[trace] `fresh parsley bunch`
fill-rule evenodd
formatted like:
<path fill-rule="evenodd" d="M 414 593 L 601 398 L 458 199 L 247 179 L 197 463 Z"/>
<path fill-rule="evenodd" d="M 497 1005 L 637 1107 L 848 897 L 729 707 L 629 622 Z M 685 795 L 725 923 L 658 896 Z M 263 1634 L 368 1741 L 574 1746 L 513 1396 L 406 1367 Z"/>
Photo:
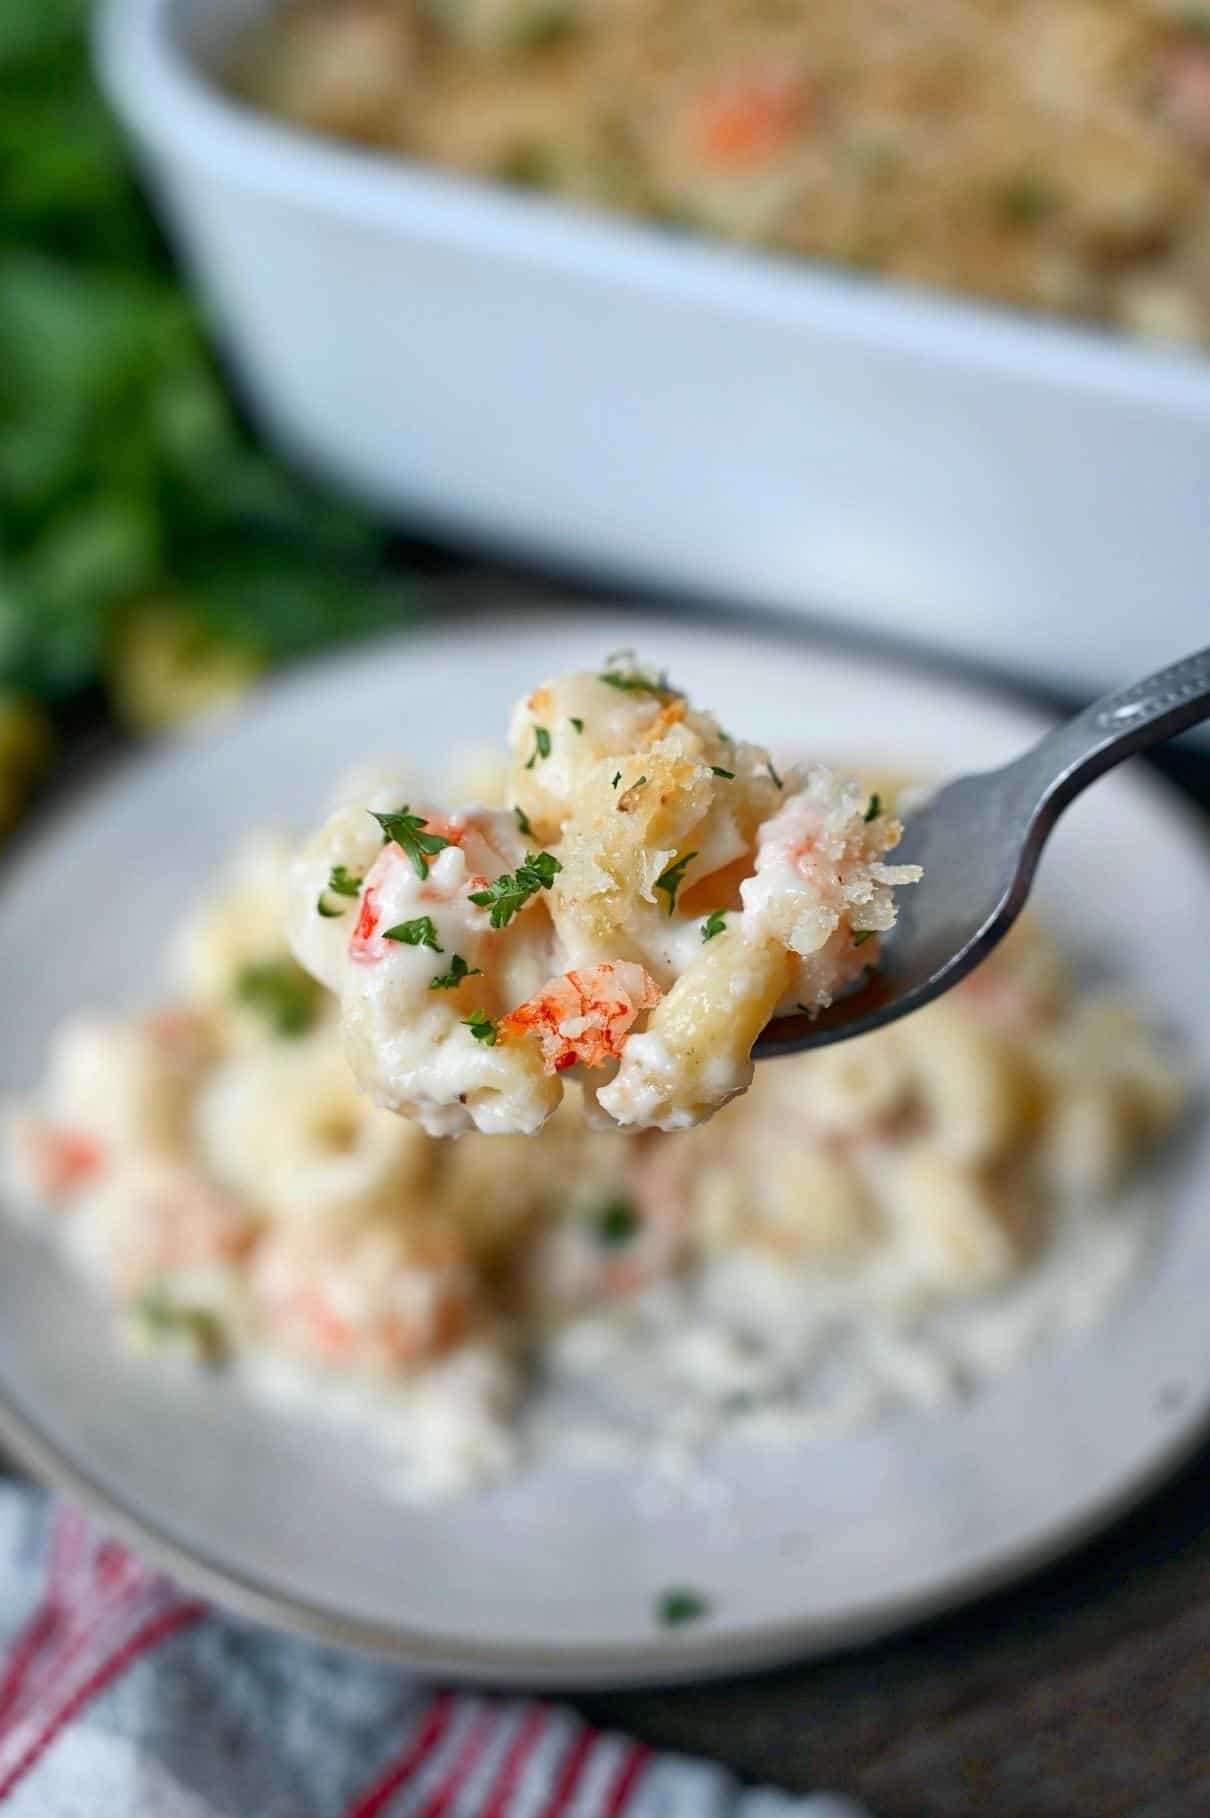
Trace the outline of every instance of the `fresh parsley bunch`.
<path fill-rule="evenodd" d="M 232 406 L 198 318 L 137 189 L 125 147 L 93 83 L 86 47 L 87 0 L 0 0 L 0 461 L 0 688 L 56 704 L 104 680 L 120 711 L 139 725 L 163 723 L 207 699 L 203 679 L 229 689 L 262 665 L 358 632 L 399 622 L 407 590 L 381 579 L 381 534 L 356 511 L 311 488 L 258 446 Z"/>

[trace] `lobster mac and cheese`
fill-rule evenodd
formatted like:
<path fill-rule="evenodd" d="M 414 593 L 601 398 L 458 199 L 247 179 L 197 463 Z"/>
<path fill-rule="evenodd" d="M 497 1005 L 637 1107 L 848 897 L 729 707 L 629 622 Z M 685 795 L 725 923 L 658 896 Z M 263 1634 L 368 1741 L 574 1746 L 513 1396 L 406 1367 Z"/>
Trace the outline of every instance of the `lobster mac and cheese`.
<path fill-rule="evenodd" d="M 732 739 L 713 718 L 627 657 L 597 673 L 575 673 L 541 685 L 515 707 L 510 726 L 509 807 L 441 812 L 402 797 L 389 781 L 361 802 L 340 807 L 293 863 L 289 919 L 290 939 L 300 964 L 339 998 L 352 1071 L 375 1103 L 415 1118 L 431 1134 L 536 1131 L 557 1108 L 568 1076 L 579 1079 L 592 1114 L 622 1126 L 676 1130 L 701 1122 L 751 1082 L 751 1045 L 772 1016 L 797 1009 L 814 1014 L 864 973 L 895 918 L 893 889 L 916 881 L 919 868 L 886 862 L 902 830 L 877 797 L 819 765 L 779 772 L 764 748 Z"/>

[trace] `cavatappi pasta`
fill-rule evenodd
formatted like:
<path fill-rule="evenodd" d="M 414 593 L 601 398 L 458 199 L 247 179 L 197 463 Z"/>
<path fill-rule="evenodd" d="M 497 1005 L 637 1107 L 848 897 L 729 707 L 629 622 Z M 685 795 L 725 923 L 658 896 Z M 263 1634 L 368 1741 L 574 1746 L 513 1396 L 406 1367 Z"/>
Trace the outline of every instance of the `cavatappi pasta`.
<path fill-rule="evenodd" d="M 561 1102 L 565 1081 L 576 1078 L 593 1115 L 623 1126 L 675 1130 L 701 1122 L 751 1082 L 753 1041 L 776 1013 L 821 1010 L 877 961 L 879 936 L 894 925 L 893 888 L 916 881 L 919 867 L 886 863 L 902 829 L 877 796 L 822 766 L 777 768 L 763 747 L 734 740 L 713 718 L 626 655 L 603 669 L 546 681 L 516 706 L 510 723 L 509 807 L 437 812 L 395 781 L 336 811 L 293 861 L 288 926 L 296 959 L 340 999 L 346 1048 L 356 1077 L 377 1105 L 414 1117 L 431 1135 L 537 1131 Z"/>
<path fill-rule="evenodd" d="M 535 1134 L 434 1140 L 359 1091 L 341 1049 L 339 1001 L 298 966 L 284 940 L 286 901 L 297 892 L 296 842 L 267 836 L 242 853 L 172 944 L 172 1001 L 148 1015 L 65 1026 L 37 1096 L 5 1116 L 10 1198 L 98 1285 L 139 1345 L 244 1361 L 253 1381 L 288 1379 L 309 1409 L 332 1387 L 348 1391 L 341 1413 L 371 1408 L 407 1495 L 429 1496 L 463 1488 L 511 1467 L 529 1408 L 527 1363 L 619 1373 L 634 1358 L 645 1383 L 667 1365 L 681 1415 L 690 1404 L 759 1434 L 827 1396 L 814 1358 L 835 1354 L 850 1421 L 937 1396 L 938 1374 L 954 1346 L 935 1341 L 928 1320 L 963 1310 L 977 1333 L 1044 1275 L 1061 1246 L 1079 1245 L 1047 1337 L 1068 1329 L 1126 1229 L 1110 1198 L 1178 1114 L 1184 1091 L 1129 1005 L 1076 991 L 1053 945 L 1029 923 L 952 995 L 875 1036 L 763 1067 L 751 1090 L 702 1127 L 668 1136 L 589 1125 L 571 1097 Z M 554 736 L 551 703 L 586 711 L 606 698 L 580 683 L 575 694 L 523 707 L 514 732 L 523 755 L 538 723 L 552 726 L 550 770 L 521 768 L 524 813 L 548 832 L 596 759 Z M 727 819 L 704 790 L 702 840 L 724 855 L 774 804 L 775 783 L 757 778 L 739 820 Z M 964 1360 L 962 1389 L 1033 1344 L 1021 1321 Z M 348 866 L 382 854 L 380 833 L 363 852 L 361 806 L 342 849 Z M 398 803 L 398 782 L 360 778 L 350 794 Z M 453 949 L 422 958 L 426 969 L 450 968 Z M 1137 1263 L 1136 1245 L 1118 1266 L 1117 1285 Z M 315 879 L 326 888 L 331 868 L 327 844 Z M 493 820 L 501 860 L 518 861 Z M 314 917 L 344 940 L 340 917 Z M 660 1332 L 660 1360 L 640 1349 Z"/>
<path fill-rule="evenodd" d="M 246 40 L 231 78 L 238 90 L 293 122 L 484 176 L 634 213 L 664 223 L 1027 306 L 1110 322 L 1145 337 L 1196 343 L 1210 339 L 1210 13 L 1203 0 L 919 0 L 913 5 L 777 0 L 290 0 Z"/>

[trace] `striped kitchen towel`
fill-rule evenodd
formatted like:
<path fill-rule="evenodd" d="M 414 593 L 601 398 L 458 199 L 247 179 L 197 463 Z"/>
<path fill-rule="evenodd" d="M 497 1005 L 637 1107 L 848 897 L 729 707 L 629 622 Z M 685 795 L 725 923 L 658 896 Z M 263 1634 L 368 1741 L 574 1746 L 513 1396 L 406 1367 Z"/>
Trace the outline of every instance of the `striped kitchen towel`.
<path fill-rule="evenodd" d="M 403 1669 L 285 1637 L 221 1616 L 149 1567 L 70 1508 L 22 1485 L 0 1484 L 0 1797 L 5 1818 L 861 1818 L 852 1802 L 825 1793 L 798 1798 L 768 1789 L 742 1789 L 716 1765 L 657 1753 L 622 1736 L 597 1732 L 562 1706 L 422 1687 Z"/>

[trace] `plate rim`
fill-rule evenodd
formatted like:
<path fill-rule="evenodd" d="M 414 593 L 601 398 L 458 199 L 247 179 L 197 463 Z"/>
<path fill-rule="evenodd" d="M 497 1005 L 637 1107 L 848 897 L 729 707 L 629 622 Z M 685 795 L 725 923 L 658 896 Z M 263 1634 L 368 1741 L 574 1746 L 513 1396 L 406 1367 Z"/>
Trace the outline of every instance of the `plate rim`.
<path fill-rule="evenodd" d="M 540 1642 L 476 1643 L 337 1613 L 323 1605 L 273 1588 L 186 1545 L 105 1489 L 19 1408 L 0 1382 L 0 1440 L 44 1487 L 70 1495 L 86 1512 L 188 1590 L 236 1617 L 322 1644 L 352 1650 L 426 1671 L 454 1683 L 595 1691 L 701 1682 L 850 1652 L 974 1604 L 1025 1580 L 1081 1548 L 1140 1506 L 1191 1459 L 1210 1433 L 1210 1406 L 1200 1410 L 1133 1474 L 1079 1513 L 981 1569 L 953 1573 L 929 1589 L 880 1600 L 878 1609 L 829 1619 L 805 1619 L 694 1640 L 654 1638 L 648 1649 L 609 1644 L 555 1648 Z"/>
<path fill-rule="evenodd" d="M 1190 1410 L 1136 1466 L 1087 1503 L 980 1566 L 952 1568 L 922 1588 L 848 1607 L 843 1614 L 682 1636 L 653 1634 L 649 1643 L 554 1646 L 538 1641 L 474 1641 L 352 1615 L 270 1584 L 248 1570 L 220 1562 L 201 1546 L 175 1537 L 167 1524 L 128 1505 L 117 1485 L 110 1489 L 46 1427 L 0 1375 L 0 1442 L 36 1480 L 75 1499 L 87 1512 L 187 1588 L 235 1616 L 320 1643 L 388 1659 L 458 1683 L 592 1690 L 687 1683 L 765 1669 L 855 1649 L 985 1599 L 1071 1554 L 1141 1504 L 1189 1460 L 1210 1433 L 1210 1397 Z M 632 616 L 637 628 L 664 619 L 680 626 L 702 617 L 727 630 L 849 661 L 862 661 L 984 698 L 989 704 L 1035 720 L 1040 730 L 1053 720 L 1037 690 L 947 656 L 843 633 L 811 621 L 687 601 L 605 598 L 576 599 L 571 620 L 600 614 Z M 55 792 L 45 817 L 7 853 L 0 871 L 7 876 L 26 854 L 54 841 L 61 820 L 82 811 L 158 755 L 151 750 L 117 753 Z M 260 686 L 248 712 L 257 713 L 295 685 L 311 682 L 331 663 L 363 663 L 376 647 L 445 641 L 473 612 L 454 610 L 451 621 L 439 617 L 286 665 Z M 1183 791 L 1153 770 L 1140 779 L 1187 838 L 1205 843 L 1205 821 Z M 568 603 L 534 594 L 509 600 L 515 621 L 558 620 Z M 234 722 L 225 720 L 185 733 L 195 750 L 224 737 Z"/>

